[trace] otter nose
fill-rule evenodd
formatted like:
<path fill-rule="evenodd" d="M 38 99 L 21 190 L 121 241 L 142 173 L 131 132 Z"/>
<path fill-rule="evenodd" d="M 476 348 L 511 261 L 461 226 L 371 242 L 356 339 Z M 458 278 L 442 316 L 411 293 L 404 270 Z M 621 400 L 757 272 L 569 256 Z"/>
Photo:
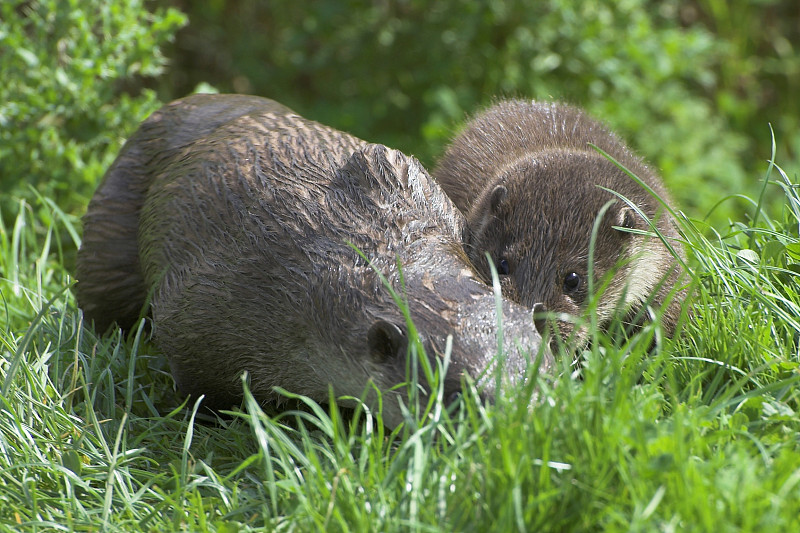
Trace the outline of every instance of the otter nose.
<path fill-rule="evenodd" d="M 544 335 L 545 330 L 546 326 L 546 319 L 544 315 L 547 311 L 543 303 L 538 302 L 533 305 L 533 314 L 534 324 L 536 328 L 540 335 Z"/>

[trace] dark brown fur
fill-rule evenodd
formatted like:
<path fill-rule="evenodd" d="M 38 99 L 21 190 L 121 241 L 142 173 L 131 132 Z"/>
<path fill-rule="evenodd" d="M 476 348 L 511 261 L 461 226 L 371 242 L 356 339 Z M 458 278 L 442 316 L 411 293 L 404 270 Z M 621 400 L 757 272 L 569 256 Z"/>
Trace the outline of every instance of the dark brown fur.
<path fill-rule="evenodd" d="M 223 408 L 241 400 L 240 374 L 248 371 L 254 396 L 265 403 L 279 401 L 274 385 L 326 402 L 330 385 L 337 395 L 361 396 L 371 382 L 384 392 L 384 420 L 391 426 L 402 420 L 397 393 L 386 391 L 406 379 L 407 329 L 404 317 L 372 268 L 348 243 L 357 246 L 401 293 L 399 260 L 412 318 L 419 328 L 429 355 L 444 353 L 447 335 L 454 335 L 453 355 L 445 382 L 448 394 L 459 389 L 463 372 L 477 378 L 493 364 L 496 342 L 492 291 L 475 279 L 458 242 L 465 224 L 463 217 L 415 159 L 380 145 L 372 145 L 301 117 L 268 99 L 231 95 L 193 95 L 165 106 L 146 120 L 128 142 L 99 187 L 84 219 L 84 240 L 78 256 L 77 297 L 87 319 L 102 331 L 114 322 L 130 328 L 149 297 L 157 344 L 168 355 L 176 382 L 187 393 L 207 395 L 207 404 Z M 541 340 L 532 325 L 530 312 L 515 304 L 503 302 L 507 355 L 505 370 L 509 381 L 517 381 L 525 369 L 525 351 L 516 350 L 512 338 L 536 354 Z M 492 391 L 491 378 L 481 378 L 489 395 Z M 551 366 L 550 354 L 545 353 L 544 370 Z"/>
<path fill-rule="evenodd" d="M 595 221 L 606 202 L 613 201 L 600 223 L 594 253 L 594 289 L 599 289 L 608 282 L 596 308 L 601 325 L 608 323 L 615 314 L 623 313 L 630 320 L 641 321 L 647 305 L 657 309 L 670 300 L 662 318 L 665 331 L 672 335 L 680 312 L 680 298 L 670 298 L 681 272 L 677 262 L 660 240 L 612 228 L 616 226 L 646 231 L 651 227 L 635 210 L 602 187 L 618 192 L 644 212 L 677 251 L 682 254 L 677 230 L 656 199 L 619 168 L 591 147 L 590 142 L 612 156 L 668 202 L 668 195 L 656 173 L 626 147 L 616 135 L 578 109 L 564 104 L 513 100 L 500 102 L 474 118 L 450 145 L 432 175 L 468 219 L 468 228 L 464 235 L 465 249 L 481 275 L 488 279 L 490 272 L 484 253 L 488 252 L 500 272 L 503 291 L 507 297 L 537 310 L 581 315 L 589 297 L 588 271 L 590 238 Z M 574 329 L 562 320 L 559 328 L 566 338 Z"/>

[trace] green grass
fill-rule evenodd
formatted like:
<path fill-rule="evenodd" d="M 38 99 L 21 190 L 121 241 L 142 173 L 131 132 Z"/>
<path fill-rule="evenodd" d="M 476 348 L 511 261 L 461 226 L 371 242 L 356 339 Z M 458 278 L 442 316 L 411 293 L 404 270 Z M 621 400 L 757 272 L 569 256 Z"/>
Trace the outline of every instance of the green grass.
<path fill-rule="evenodd" d="M 599 335 L 576 372 L 562 356 L 557 379 L 532 380 L 492 406 L 483 407 L 468 390 L 461 409 L 450 413 L 437 401 L 410 411 L 407 423 L 392 435 L 383 428 L 376 413 L 354 419 L 307 401 L 305 409 L 267 417 L 248 395 L 242 412 L 217 421 L 175 393 L 166 362 L 141 329 L 124 338 L 117 333 L 101 337 L 83 326 L 71 292 L 69 268 L 78 239 L 77 221 L 43 199 L 36 207 L 21 202 L 13 224 L 0 231 L 0 531 L 246 531 L 259 529 L 293 531 L 800 531 L 800 355 L 800 297 L 797 290 L 800 267 L 800 194 L 779 167 L 769 167 L 767 187 L 783 191 L 786 202 L 780 220 L 758 212 L 759 199 L 752 201 L 754 215 L 719 235 L 696 220 L 683 222 L 694 272 L 695 304 L 679 341 L 664 341 L 655 325 L 616 345 Z"/>

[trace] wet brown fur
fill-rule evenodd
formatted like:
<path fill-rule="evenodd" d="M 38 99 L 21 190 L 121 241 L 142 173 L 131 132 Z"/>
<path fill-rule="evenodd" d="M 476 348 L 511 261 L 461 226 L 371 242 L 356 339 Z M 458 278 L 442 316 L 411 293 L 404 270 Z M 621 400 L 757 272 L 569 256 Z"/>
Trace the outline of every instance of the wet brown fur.
<path fill-rule="evenodd" d="M 175 380 L 185 393 L 207 395 L 207 405 L 225 408 L 241 400 L 241 372 L 249 372 L 251 390 L 261 402 L 279 402 L 274 385 L 326 402 L 330 385 L 337 395 L 361 396 L 371 382 L 384 392 L 384 418 L 389 426 L 402 419 L 396 393 L 385 391 L 406 379 L 407 322 L 369 264 L 349 244 L 356 246 L 400 290 L 399 260 L 411 313 L 430 355 L 443 353 L 448 335 L 454 335 L 453 355 L 445 383 L 448 393 L 460 389 L 460 376 L 465 373 L 477 378 L 491 365 L 496 346 L 493 296 L 487 287 L 475 279 L 459 245 L 466 221 L 417 161 L 382 145 L 372 145 L 346 134 L 305 119 L 269 99 L 236 95 L 195 95 L 170 103 L 149 117 L 127 143 L 99 186 L 84 219 L 84 237 L 77 264 L 77 298 L 86 318 L 102 331 L 114 323 L 129 328 L 143 311 L 152 315 L 156 343 L 168 355 Z M 535 354 L 541 340 L 531 323 L 530 311 L 505 301 L 503 307 L 508 356 L 504 369 L 512 382 L 523 376 L 526 354 L 514 347 L 513 338 Z M 491 379 L 483 379 L 490 395 Z M 548 353 L 542 368 L 552 364 Z"/>
<path fill-rule="evenodd" d="M 661 320 L 666 332 L 672 334 L 679 316 L 681 295 L 672 299 L 681 271 L 676 260 L 659 240 L 619 230 L 612 226 L 649 231 L 651 226 L 627 204 L 600 187 L 615 190 L 641 209 L 682 256 L 677 228 L 654 197 L 590 145 L 598 146 L 632 172 L 669 203 L 669 198 L 658 175 L 605 126 L 574 107 L 559 103 L 511 100 L 495 104 L 472 119 L 449 146 L 432 175 L 467 218 L 468 224 L 463 237 L 467 253 L 484 279 L 489 277 L 489 266 L 484 254 L 488 251 L 494 263 L 509 270 L 500 280 L 506 297 L 538 310 L 581 315 L 587 303 L 589 246 L 593 224 L 605 203 L 612 201 L 599 227 L 594 254 L 595 289 L 608 282 L 597 308 L 601 324 L 606 324 L 617 314 L 639 321 L 647 315 L 645 307 L 659 308 L 668 301 Z M 563 321 L 560 328 L 565 337 L 572 333 L 572 326 Z"/>

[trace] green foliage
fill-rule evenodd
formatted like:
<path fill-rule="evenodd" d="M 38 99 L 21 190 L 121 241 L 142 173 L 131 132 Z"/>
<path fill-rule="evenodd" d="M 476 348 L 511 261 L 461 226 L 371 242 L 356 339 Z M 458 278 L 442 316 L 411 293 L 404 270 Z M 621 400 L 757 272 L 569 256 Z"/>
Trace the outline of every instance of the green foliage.
<path fill-rule="evenodd" d="M 60 251 L 77 246 L 76 219 L 46 201 L 36 210 L 21 202 L 16 220 L 0 227 L 0 472 L 0 532 L 49 529 L 139 531 L 286 531 L 586 531 L 710 531 L 797 530 L 800 525 L 800 445 L 800 373 L 800 287 L 798 280 L 800 194 L 778 167 L 771 167 L 766 186 L 784 192 L 786 212 L 776 219 L 762 212 L 710 242 L 688 220 L 682 224 L 692 256 L 696 301 L 679 341 L 664 341 L 656 324 L 617 344 L 595 331 L 593 348 L 582 353 L 577 372 L 566 353 L 560 355 L 555 379 L 538 379 L 532 367 L 527 382 L 485 407 L 469 386 L 454 410 L 442 405 L 441 394 L 419 409 L 410 408 L 405 426 L 391 435 L 380 425 L 379 413 L 365 413 L 354 419 L 300 397 L 304 409 L 268 417 L 248 395 L 243 411 L 226 420 L 211 418 L 175 393 L 164 357 L 154 350 L 142 328 L 125 338 L 113 333 L 101 338 L 81 326 Z"/>
<path fill-rule="evenodd" d="M 80 243 L 76 210 L 134 125 L 157 104 L 151 91 L 130 97 L 124 90 L 131 77 L 154 75 L 165 62 L 157 51 L 183 20 L 173 10 L 146 14 L 140 2 L 0 2 L 0 176 L 4 217 L 0 217 L 0 530 L 219 531 L 291 530 L 348 531 L 567 531 L 800 530 L 800 386 L 800 193 L 791 173 L 770 165 L 759 197 L 731 196 L 712 215 L 716 221 L 747 207 L 723 235 L 697 221 L 683 220 L 696 300 L 678 341 L 664 341 L 657 324 L 615 344 L 596 331 L 577 372 L 562 353 L 556 379 L 539 379 L 531 367 L 528 382 L 487 407 L 468 388 L 457 411 L 448 411 L 439 398 L 409 411 L 406 424 L 394 435 L 383 429 L 378 412 L 353 419 L 300 398 L 303 409 L 269 417 L 248 397 L 243 411 L 221 421 L 175 393 L 165 357 L 154 349 L 145 330 L 100 337 L 84 328 L 70 288 L 69 255 Z M 190 10 L 194 26 L 185 35 L 195 56 L 211 62 L 201 74 L 172 71 L 168 83 L 189 75 L 189 89 L 205 79 L 225 89 L 273 96 L 319 120 L 420 155 L 430 163 L 464 113 L 500 94 L 566 98 L 583 104 L 619 129 L 664 170 L 673 187 L 684 174 L 693 185 L 678 204 L 708 206 L 700 177 L 727 184 L 761 159 L 740 132 L 762 128 L 762 101 L 754 76 L 763 69 L 787 106 L 775 126 L 796 125 L 798 104 L 789 88 L 797 77 L 797 54 L 779 33 L 757 32 L 762 6 L 772 29 L 789 27 L 790 9 L 776 0 L 701 1 L 693 19 L 685 14 L 688 4 L 660 3 L 659 12 L 647 14 L 642 0 L 605 5 L 541 2 L 525 9 L 514 3 L 462 1 L 388 3 L 357 8 L 349 2 L 318 1 L 313 12 L 296 4 L 233 3 L 220 0 Z M 748 59 L 753 47 L 780 50 L 780 61 Z M 32 183 L 45 195 L 29 195 L 25 183 Z M 777 196 L 781 209 L 764 209 Z"/>
<path fill-rule="evenodd" d="M 662 172 L 681 209 L 705 212 L 724 190 L 755 192 L 748 189 L 769 145 L 768 120 L 773 120 L 781 138 L 796 140 L 792 113 L 765 115 L 763 109 L 797 109 L 797 67 L 800 55 L 791 45 L 791 21 L 798 16 L 785 0 L 739 0 L 731 11 L 709 10 L 718 15 L 708 23 L 703 11 L 684 2 L 550 0 L 541 2 L 454 0 L 373 3 L 333 0 L 317 2 L 312 10 L 299 3 L 242 3 L 223 0 L 209 4 L 181 3 L 193 22 L 179 37 L 174 57 L 176 69 L 168 73 L 164 86 L 169 97 L 178 96 L 205 80 L 225 91 L 256 93 L 277 99 L 309 117 L 418 156 L 429 168 L 462 119 L 499 96 L 564 99 L 584 106 L 596 117 L 606 121 Z M 762 67 L 770 67 L 776 81 L 787 68 L 780 92 L 761 85 Z M 722 224 L 743 206 L 730 202 L 715 211 L 713 222 Z M 751 41 L 747 36 L 770 42 L 783 54 L 773 58 L 770 48 L 746 48 L 738 43 Z M 776 16 L 766 19 L 771 31 L 764 35 L 763 8 L 774 8 Z M 745 8 L 749 16 L 738 18 L 738 7 Z M 706 1 L 703 6 L 727 3 Z"/>
<path fill-rule="evenodd" d="M 752 373 L 741 371 L 736 378 L 747 383 L 747 387 L 761 385 L 764 373 L 787 378 L 797 375 L 799 369 L 797 357 L 800 326 L 800 232 L 800 195 L 795 184 L 780 167 L 770 163 L 759 201 L 750 201 L 753 212 L 750 223 L 734 222 L 725 238 L 717 235 L 710 242 L 695 229 L 690 240 L 694 245 L 695 256 L 699 262 L 703 289 L 698 294 L 706 300 L 703 304 L 716 311 L 712 314 L 698 316 L 696 326 L 701 329 L 693 336 L 692 356 L 720 360 L 735 368 L 754 367 Z M 785 200 L 782 212 L 775 219 L 762 210 L 762 201 L 769 186 L 781 192 Z M 740 338 L 731 338 L 724 332 L 739 329 L 735 321 L 747 319 L 748 334 Z"/>
<path fill-rule="evenodd" d="M 142 0 L 128 0 L 110 3 L 87 0 L 41 0 L 37 1 L 11 0 L 0 3 L 0 71 L 4 80 L 0 87 L 0 189 L 9 194 L 0 207 L 7 213 L 11 212 L 8 197 L 23 195 L 30 198 L 29 185 L 70 211 L 83 207 L 94 186 L 119 149 L 123 140 L 158 103 L 152 90 L 126 95 L 123 84 L 139 77 L 151 77 L 162 71 L 166 61 L 160 49 L 186 20 L 174 9 L 146 12 Z"/>
<path fill-rule="evenodd" d="M 740 131 L 764 121 L 769 121 L 780 134 L 779 153 L 786 153 L 796 160 L 800 155 L 800 100 L 795 96 L 800 86 L 800 23 L 800 4 L 789 0 L 697 0 L 697 10 L 690 4 L 683 9 L 685 19 L 690 23 L 703 22 L 709 27 L 716 37 L 727 45 L 724 59 L 719 66 L 718 87 L 713 97 L 722 113 L 732 118 L 732 126 Z M 765 138 L 761 145 L 767 146 L 769 139 Z"/>

